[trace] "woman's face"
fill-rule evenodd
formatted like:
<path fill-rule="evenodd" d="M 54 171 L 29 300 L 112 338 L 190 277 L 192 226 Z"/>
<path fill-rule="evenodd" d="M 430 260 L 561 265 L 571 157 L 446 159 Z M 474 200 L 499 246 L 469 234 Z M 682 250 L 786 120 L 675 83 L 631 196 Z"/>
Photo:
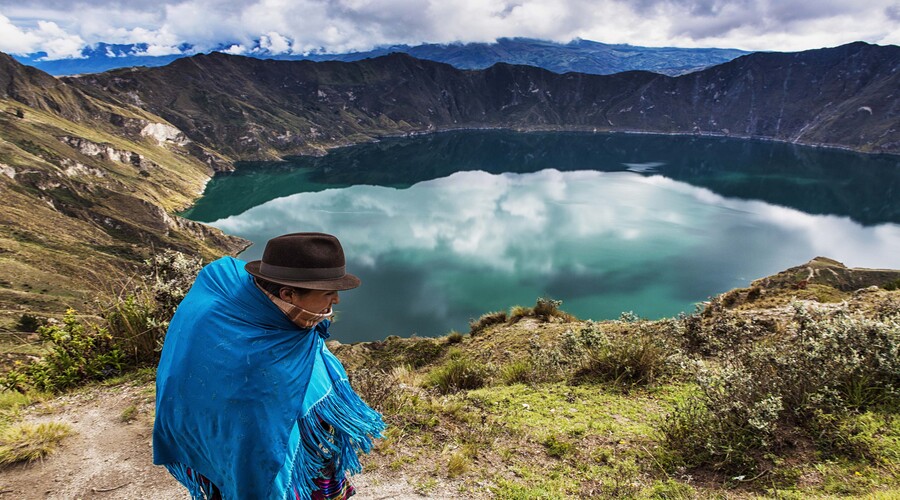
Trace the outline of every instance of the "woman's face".
<path fill-rule="evenodd" d="M 281 298 L 286 301 L 294 305 L 313 313 L 321 313 L 326 312 L 335 304 L 340 302 L 338 291 L 312 290 L 305 293 L 298 292 L 293 289 L 282 289 Z"/>

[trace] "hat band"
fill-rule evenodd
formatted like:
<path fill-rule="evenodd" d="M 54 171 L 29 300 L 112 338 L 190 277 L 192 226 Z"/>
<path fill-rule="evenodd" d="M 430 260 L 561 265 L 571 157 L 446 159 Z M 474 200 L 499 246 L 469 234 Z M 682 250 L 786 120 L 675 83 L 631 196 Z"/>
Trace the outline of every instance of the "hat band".
<path fill-rule="evenodd" d="M 337 279 L 346 275 L 345 266 L 329 268 L 297 268 L 273 265 L 261 261 L 259 273 L 276 279 L 300 281 L 321 280 Z"/>

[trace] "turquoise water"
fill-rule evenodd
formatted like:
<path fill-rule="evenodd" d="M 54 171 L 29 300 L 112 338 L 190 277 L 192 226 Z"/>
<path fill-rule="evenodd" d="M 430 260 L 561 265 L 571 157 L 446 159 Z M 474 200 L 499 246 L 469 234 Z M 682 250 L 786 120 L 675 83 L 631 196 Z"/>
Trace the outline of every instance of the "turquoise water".
<path fill-rule="evenodd" d="M 342 293 L 333 334 L 343 342 L 378 339 L 390 334 L 436 336 L 454 329 L 466 332 L 469 319 L 516 304 L 532 305 L 538 296 L 561 299 L 565 310 L 583 318 L 608 319 L 628 310 L 650 319 L 692 311 L 696 302 L 823 254 L 856 267 L 900 267 L 900 165 L 897 157 L 871 156 L 770 143 L 677 137 L 580 134 L 521 134 L 491 131 L 442 134 L 411 139 L 395 139 L 337 150 L 322 158 L 297 158 L 281 164 L 241 164 L 237 173 L 213 179 L 199 203 L 186 215 L 257 243 L 240 256 L 247 260 L 258 259 L 267 238 L 290 231 L 325 231 L 339 236 L 346 250 L 349 270 L 364 280 L 362 288 Z"/>

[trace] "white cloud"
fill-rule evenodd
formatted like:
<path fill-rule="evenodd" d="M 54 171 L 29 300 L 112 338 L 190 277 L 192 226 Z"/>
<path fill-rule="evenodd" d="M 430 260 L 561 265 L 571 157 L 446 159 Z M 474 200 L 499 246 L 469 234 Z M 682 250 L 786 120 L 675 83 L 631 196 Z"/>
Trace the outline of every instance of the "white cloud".
<path fill-rule="evenodd" d="M 221 52 L 229 54 L 236 55 L 242 55 L 248 53 L 249 49 L 243 45 L 239 44 L 233 44 Z"/>
<path fill-rule="evenodd" d="M 80 58 L 82 49 L 86 44 L 80 36 L 68 34 L 55 23 L 50 21 L 38 21 L 35 29 L 22 29 L 16 26 L 7 18 L 0 13 L 0 51 L 18 54 L 26 54 L 38 52 L 46 52 L 46 59 Z"/>
<path fill-rule="evenodd" d="M 345 0 L 251 0 L 247 2 L 220 0 L 186 0 L 175 3 L 129 0 L 71 3 L 60 0 L 34 0 L 24 4 L 10 0 L 0 0 L 0 50 L 17 53 L 45 50 L 54 58 L 76 55 L 78 43 L 149 43 L 159 54 L 187 42 L 202 50 L 226 43 L 240 53 L 260 48 L 271 53 L 290 52 L 368 50 L 376 45 L 492 41 L 499 37 L 530 37 L 562 41 L 580 38 L 605 42 L 655 46 L 732 47 L 756 50 L 797 50 L 837 45 L 857 40 L 886 44 L 900 44 L 900 9 L 895 0 L 821 0 L 812 4 L 804 0 L 755 0 L 733 1 L 701 0 Z"/>
<path fill-rule="evenodd" d="M 272 54 L 279 54 L 290 53 L 291 51 L 292 41 L 276 32 L 270 32 L 260 37 L 259 48 L 263 51 Z"/>
<path fill-rule="evenodd" d="M 0 14 L 0 51 L 16 54 L 26 54 L 36 51 L 39 41 L 38 37 L 32 33 L 26 32 L 15 25 L 6 17 Z"/>
<path fill-rule="evenodd" d="M 273 200 L 239 215 L 213 222 L 213 226 L 255 241 L 265 241 L 289 228 L 316 230 L 343 229 L 342 241 L 375 262 L 387 255 L 405 255 L 416 252 L 434 252 L 465 266 L 508 272 L 548 274 L 582 264 L 594 269 L 615 268 L 617 258 L 623 262 L 646 259 L 646 266 L 676 255 L 702 257 L 708 251 L 721 251 L 741 255 L 754 244 L 778 242 L 784 252 L 796 254 L 787 265 L 795 265 L 816 255 L 827 255 L 868 267 L 888 267 L 897 264 L 893 249 L 900 245 L 900 226 L 893 224 L 865 228 L 846 217 L 813 215 L 763 202 L 721 197 L 709 190 L 659 176 L 644 177 L 636 174 L 589 171 L 565 172 L 546 170 L 534 173 L 493 175 L 483 172 L 457 172 L 448 177 L 422 182 L 406 190 L 363 185 L 314 193 L 304 193 Z M 653 248 L 644 256 L 630 254 Z"/>

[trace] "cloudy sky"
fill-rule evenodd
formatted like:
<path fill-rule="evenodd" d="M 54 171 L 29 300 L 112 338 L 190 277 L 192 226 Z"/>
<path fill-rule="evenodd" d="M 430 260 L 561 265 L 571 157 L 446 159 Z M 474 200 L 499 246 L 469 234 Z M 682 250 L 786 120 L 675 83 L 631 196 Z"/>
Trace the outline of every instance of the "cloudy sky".
<path fill-rule="evenodd" d="M 78 56 L 84 46 L 96 43 L 148 43 L 151 56 L 177 53 L 179 45 L 187 43 L 201 51 L 227 43 L 235 54 L 260 49 L 272 53 L 342 52 L 371 49 L 377 45 L 493 41 L 499 37 L 529 37 L 565 42 L 578 37 L 601 42 L 651 46 L 709 47 L 789 51 L 838 45 L 858 40 L 881 44 L 900 44 L 900 0 L 603 0 L 183 0 L 99 0 L 86 2 L 75 0 L 0 0 L 0 51 L 22 55 L 43 51 L 52 59 Z"/>

